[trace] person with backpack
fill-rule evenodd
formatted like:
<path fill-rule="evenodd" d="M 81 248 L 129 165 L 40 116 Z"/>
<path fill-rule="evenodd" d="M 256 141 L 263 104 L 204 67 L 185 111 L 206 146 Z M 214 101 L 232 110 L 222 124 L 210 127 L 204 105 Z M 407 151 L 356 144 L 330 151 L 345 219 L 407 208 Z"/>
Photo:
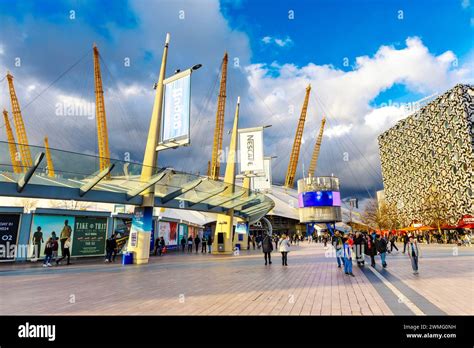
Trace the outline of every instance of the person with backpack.
<path fill-rule="evenodd" d="M 332 239 L 332 244 L 335 250 L 336 258 L 338 266 L 340 269 L 342 264 L 343 266 L 343 241 L 339 231 L 336 231 Z"/>
<path fill-rule="evenodd" d="M 51 262 L 53 251 L 53 244 L 51 236 L 47 241 L 45 245 L 44 254 L 44 260 L 43 267 L 52 267 Z"/>
<path fill-rule="evenodd" d="M 272 264 L 271 259 L 271 253 L 273 250 L 273 245 L 271 237 L 265 232 L 264 235 L 262 243 L 262 250 L 264 254 L 265 264 L 266 266 L 267 264 L 267 260 L 269 264 Z"/>
<path fill-rule="evenodd" d="M 385 260 L 386 259 L 387 245 L 387 241 L 378 234 L 376 238 L 375 244 L 376 246 L 377 252 L 380 254 L 382 265 L 385 269 L 387 266 L 387 264 Z"/>

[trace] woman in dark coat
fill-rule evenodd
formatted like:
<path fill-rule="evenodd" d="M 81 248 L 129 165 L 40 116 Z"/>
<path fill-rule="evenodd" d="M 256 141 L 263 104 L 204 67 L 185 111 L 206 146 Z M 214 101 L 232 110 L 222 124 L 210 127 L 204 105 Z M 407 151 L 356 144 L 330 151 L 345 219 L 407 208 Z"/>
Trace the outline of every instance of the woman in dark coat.
<path fill-rule="evenodd" d="M 365 245 L 366 254 L 370 256 L 371 260 L 371 266 L 374 267 L 375 267 L 376 263 L 375 262 L 375 257 L 377 253 L 375 243 L 371 235 L 369 234 L 367 234 L 366 239 L 366 247 Z"/>
<path fill-rule="evenodd" d="M 269 264 L 272 264 L 271 259 L 271 253 L 273 250 L 273 245 L 271 237 L 266 233 L 265 232 L 262 242 L 262 250 L 264 254 L 265 261 L 265 265 L 267 265 L 267 259 Z"/>
<path fill-rule="evenodd" d="M 356 236 L 354 240 L 356 254 L 356 258 L 358 266 L 364 266 L 365 261 L 364 260 L 364 255 L 365 241 L 363 236 L 360 232 L 356 232 Z"/>

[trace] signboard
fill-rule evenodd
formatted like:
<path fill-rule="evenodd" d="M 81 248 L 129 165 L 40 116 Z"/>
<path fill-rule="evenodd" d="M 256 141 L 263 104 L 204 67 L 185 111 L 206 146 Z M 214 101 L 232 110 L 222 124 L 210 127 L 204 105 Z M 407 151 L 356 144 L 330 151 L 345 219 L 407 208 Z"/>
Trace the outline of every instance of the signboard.
<path fill-rule="evenodd" d="M 340 207 L 341 205 L 340 192 L 336 191 L 316 191 L 312 192 L 305 192 L 299 193 L 298 198 L 299 208 L 312 207 L 328 207 L 336 206 Z"/>
<path fill-rule="evenodd" d="M 261 176 L 251 177 L 251 189 L 255 191 L 263 191 L 270 190 L 271 188 L 272 182 L 271 161 L 271 157 L 265 157 L 264 160 L 264 176 Z"/>
<path fill-rule="evenodd" d="M 153 218 L 152 220 L 153 207 L 136 207 L 133 215 L 131 228 L 130 233 L 130 247 L 137 247 L 138 243 L 138 232 L 145 233 L 151 233 L 152 228 Z"/>
<path fill-rule="evenodd" d="M 20 214 L 0 214 L 0 261 L 13 261 L 15 257 L 16 253 L 18 232 L 20 219 Z"/>
<path fill-rule="evenodd" d="M 163 104 L 163 108 L 161 130 L 160 139 L 157 150 L 162 150 L 168 148 L 172 148 L 189 144 L 190 140 L 190 110 L 191 104 L 190 100 L 191 96 L 191 69 L 190 69 L 174 75 L 164 81 Z"/>
<path fill-rule="evenodd" d="M 42 258 L 44 255 L 44 246 L 50 237 L 58 240 L 59 245 L 58 248 L 58 256 L 62 256 L 62 249 L 67 237 L 71 238 L 72 247 L 74 247 L 74 233 L 73 229 L 75 224 L 75 220 L 74 216 L 52 215 L 38 215 L 34 214 L 29 240 L 29 258 Z M 40 252 L 37 255 L 36 252 Z"/>
<path fill-rule="evenodd" d="M 73 241 L 72 245 L 71 256 L 96 256 L 105 254 L 105 243 L 107 231 L 107 218 L 97 217 L 83 217 L 77 216 L 75 219 Z"/>
<path fill-rule="evenodd" d="M 240 234 L 248 234 L 248 226 L 246 222 L 237 222 L 236 228 L 235 229 L 235 233 Z"/>
<path fill-rule="evenodd" d="M 259 127 L 255 128 L 238 129 L 239 137 L 239 141 L 240 167 L 241 173 L 250 172 L 258 173 L 264 171 L 263 154 L 263 127 Z"/>

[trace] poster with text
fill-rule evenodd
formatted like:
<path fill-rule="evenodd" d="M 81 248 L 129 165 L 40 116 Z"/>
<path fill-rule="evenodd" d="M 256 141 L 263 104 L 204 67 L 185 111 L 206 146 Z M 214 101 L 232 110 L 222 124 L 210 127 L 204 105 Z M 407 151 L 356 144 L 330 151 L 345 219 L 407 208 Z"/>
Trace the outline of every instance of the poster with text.
<path fill-rule="evenodd" d="M 99 217 L 75 217 L 74 233 L 71 256 L 96 256 L 105 254 L 105 245 L 107 230 L 107 218 Z"/>
<path fill-rule="evenodd" d="M 20 214 L 0 214 L 0 261 L 13 261 L 15 257 L 16 252 L 18 232 L 20 219 Z"/>

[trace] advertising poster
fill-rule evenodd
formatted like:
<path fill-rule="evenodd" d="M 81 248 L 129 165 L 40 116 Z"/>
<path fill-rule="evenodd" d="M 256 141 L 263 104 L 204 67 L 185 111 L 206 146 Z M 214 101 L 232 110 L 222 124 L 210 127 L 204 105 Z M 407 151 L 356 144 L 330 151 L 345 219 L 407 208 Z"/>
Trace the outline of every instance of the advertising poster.
<path fill-rule="evenodd" d="M 185 224 L 179 224 L 178 231 L 178 242 L 181 243 L 181 239 L 184 237 L 187 242 L 188 236 L 188 226 Z"/>
<path fill-rule="evenodd" d="M 107 218 L 97 217 L 78 217 L 75 218 L 74 231 L 71 255 L 76 257 L 81 256 L 96 256 L 105 254 L 105 245 L 107 230 Z"/>
<path fill-rule="evenodd" d="M 151 233 L 153 221 L 153 207 L 136 207 L 134 213 L 130 233 L 130 247 L 137 247 L 138 241 L 138 232 L 147 233 Z"/>
<path fill-rule="evenodd" d="M 307 192 L 299 193 L 298 201 L 299 203 L 299 208 L 310 207 L 324 207 L 341 206 L 340 192 L 336 191 L 316 191 L 314 192 Z"/>
<path fill-rule="evenodd" d="M 0 214 L 0 261 L 13 261 L 15 257 L 16 252 L 16 248 L 18 233 L 20 218 L 20 214 Z"/>
<path fill-rule="evenodd" d="M 160 143 L 166 148 L 166 143 L 172 142 L 171 146 L 185 145 L 189 143 L 190 106 L 191 86 L 191 71 L 187 70 L 175 75 L 164 81 L 163 113 L 162 122 L 162 128 Z"/>
<path fill-rule="evenodd" d="M 177 245 L 178 231 L 178 223 L 174 222 L 159 221 L 159 232 L 158 236 L 164 238 L 165 244 L 166 245 L 171 245 L 169 246 Z"/>
<path fill-rule="evenodd" d="M 51 237 L 57 239 L 59 244 L 58 251 L 58 256 L 62 256 L 62 247 L 67 238 L 71 237 L 72 248 L 74 245 L 73 231 L 75 220 L 74 216 L 52 215 L 34 215 L 29 240 L 29 258 L 35 258 L 35 256 L 42 258 L 44 255 L 44 247 L 47 240 Z M 35 254 L 36 250 L 39 250 L 39 255 Z"/>
<path fill-rule="evenodd" d="M 123 249 L 124 246 L 126 245 L 129 238 L 132 221 L 132 219 L 130 218 L 114 218 L 114 232 L 117 236 L 116 241 L 119 254 Z"/>
<path fill-rule="evenodd" d="M 239 129 L 239 143 L 240 163 L 240 167 L 241 173 L 248 172 L 253 172 L 255 173 L 264 171 L 264 166 L 263 159 L 264 161 L 263 151 L 263 128 L 261 127 L 255 128 Z"/>

